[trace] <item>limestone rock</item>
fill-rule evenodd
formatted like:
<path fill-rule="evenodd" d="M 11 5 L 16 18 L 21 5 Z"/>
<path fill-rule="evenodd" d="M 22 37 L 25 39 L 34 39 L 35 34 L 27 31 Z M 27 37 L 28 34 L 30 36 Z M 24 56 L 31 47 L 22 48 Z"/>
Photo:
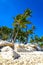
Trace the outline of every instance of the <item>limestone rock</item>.
<path fill-rule="evenodd" d="M 7 46 L 5 47 L 4 47 L 0 50 L 2 51 L 1 54 L 4 59 L 14 59 L 19 57 L 20 55 L 15 52 L 11 47 Z"/>
<path fill-rule="evenodd" d="M 36 48 L 35 50 L 34 45 L 31 45 L 31 46 L 28 44 L 24 45 L 26 44 L 15 44 L 15 49 L 14 50 L 18 52 L 25 52 L 36 51 Z"/>

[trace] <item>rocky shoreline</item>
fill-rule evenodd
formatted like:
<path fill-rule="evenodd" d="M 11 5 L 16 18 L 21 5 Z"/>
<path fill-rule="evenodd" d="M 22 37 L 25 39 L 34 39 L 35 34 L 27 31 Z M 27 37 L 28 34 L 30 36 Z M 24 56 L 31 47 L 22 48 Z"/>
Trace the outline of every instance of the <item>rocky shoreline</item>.
<path fill-rule="evenodd" d="M 19 58 L 14 60 L 10 59 L 11 60 L 6 60 L 1 57 L 1 54 L 0 57 L 0 65 L 43 65 L 43 52 L 39 52 L 36 51 L 32 52 L 28 52 L 24 53 L 26 52 L 22 53 L 24 52 L 19 52 L 20 56 Z"/>
<path fill-rule="evenodd" d="M 43 65 L 43 51 L 38 51 L 36 50 L 37 46 L 38 45 L 26 44 L 27 45 L 21 44 L 14 44 L 14 50 L 13 48 L 9 46 L 5 46 L 0 49 L 1 50 L 0 55 L 0 65 Z M 38 49 L 39 49 L 39 48 L 38 47 Z"/>

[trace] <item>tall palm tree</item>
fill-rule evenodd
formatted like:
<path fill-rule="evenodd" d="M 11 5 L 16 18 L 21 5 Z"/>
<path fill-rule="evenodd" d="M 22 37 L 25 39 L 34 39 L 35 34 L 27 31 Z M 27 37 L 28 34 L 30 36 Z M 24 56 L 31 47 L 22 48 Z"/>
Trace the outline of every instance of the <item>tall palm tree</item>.
<path fill-rule="evenodd" d="M 31 16 L 31 11 L 32 10 L 28 9 L 22 14 L 18 15 L 14 18 L 14 20 L 13 24 L 14 28 L 17 27 L 17 31 L 15 37 L 14 36 L 14 41 L 15 41 L 19 31 L 20 28 L 21 30 L 25 29 L 27 24 L 31 24 L 31 23 L 28 19 L 27 21 L 27 17 Z"/>
<path fill-rule="evenodd" d="M 38 35 L 36 35 L 34 36 L 34 40 L 37 44 L 39 42 L 40 38 L 39 39 Z"/>

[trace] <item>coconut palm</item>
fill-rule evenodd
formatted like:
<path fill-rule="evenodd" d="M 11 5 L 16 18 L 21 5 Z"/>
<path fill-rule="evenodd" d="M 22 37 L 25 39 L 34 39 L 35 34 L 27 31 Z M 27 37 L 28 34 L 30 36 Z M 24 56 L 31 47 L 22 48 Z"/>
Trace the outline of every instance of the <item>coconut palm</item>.
<path fill-rule="evenodd" d="M 12 29 L 5 26 L 1 26 L 3 27 L 0 27 L 0 38 L 4 40 L 8 39 L 10 34 L 12 30 Z"/>
<path fill-rule="evenodd" d="M 43 36 L 41 36 L 40 41 L 41 42 L 43 42 Z"/>
<path fill-rule="evenodd" d="M 33 37 L 31 37 L 30 42 L 30 43 L 34 43 L 34 41 Z"/>
<path fill-rule="evenodd" d="M 34 36 L 34 40 L 37 44 L 39 42 L 40 38 L 39 39 L 38 35 L 36 35 Z"/>
<path fill-rule="evenodd" d="M 26 19 L 31 16 L 31 10 L 30 9 L 28 9 L 23 14 L 18 15 L 14 18 L 13 26 L 14 26 L 14 30 L 17 27 L 17 31 L 16 31 L 16 34 L 14 33 L 15 34 L 15 37 L 14 37 L 14 42 L 18 34 L 20 28 L 21 30 L 25 30 L 25 28 L 27 27 L 27 24 L 31 24 L 31 22 L 29 20 Z M 13 31 L 14 32 L 14 31 Z"/>

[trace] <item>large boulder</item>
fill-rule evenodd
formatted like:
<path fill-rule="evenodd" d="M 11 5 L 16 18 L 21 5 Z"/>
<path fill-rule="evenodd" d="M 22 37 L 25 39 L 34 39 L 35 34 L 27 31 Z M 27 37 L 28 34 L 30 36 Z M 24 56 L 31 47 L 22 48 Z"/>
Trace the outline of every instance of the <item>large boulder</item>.
<path fill-rule="evenodd" d="M 1 52 L 4 52 L 13 51 L 13 49 L 11 47 L 7 46 L 3 47 L 1 50 Z"/>
<path fill-rule="evenodd" d="M 14 51 L 11 47 L 7 46 L 5 48 L 4 46 L 1 50 L 1 56 L 5 59 L 15 59 L 19 57 L 20 55 Z"/>

